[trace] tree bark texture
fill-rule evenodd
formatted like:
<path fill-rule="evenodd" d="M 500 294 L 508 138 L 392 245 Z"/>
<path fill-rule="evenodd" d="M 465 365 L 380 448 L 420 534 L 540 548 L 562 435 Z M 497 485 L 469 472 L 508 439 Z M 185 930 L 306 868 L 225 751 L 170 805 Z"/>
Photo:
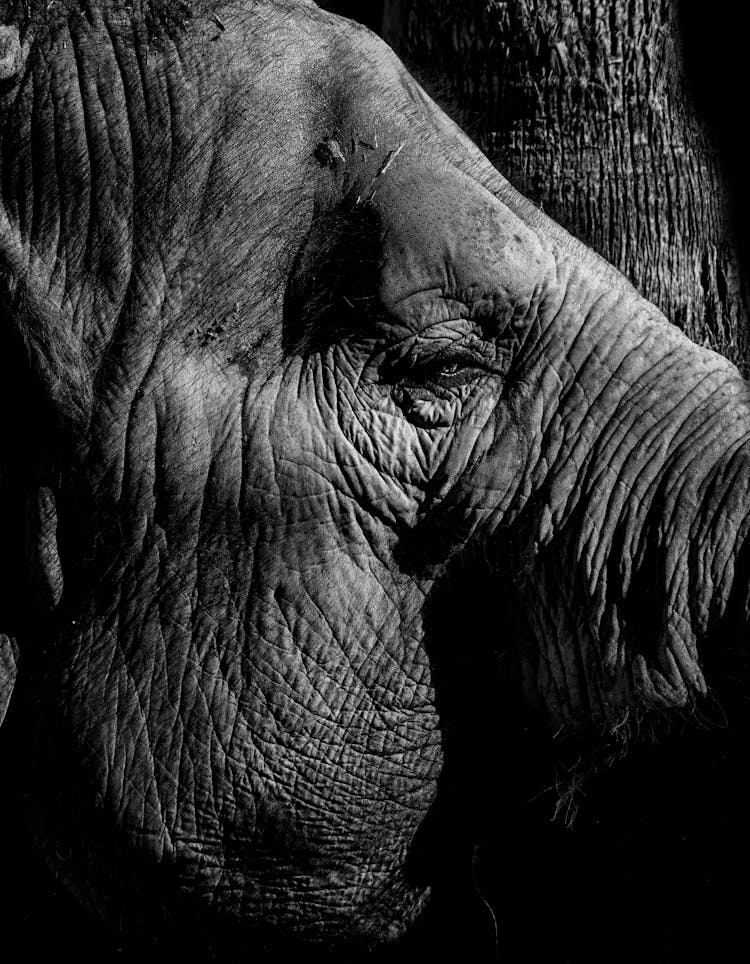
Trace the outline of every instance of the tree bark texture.
<path fill-rule="evenodd" d="M 675 323 L 698 342 L 725 353 L 747 373 L 750 361 L 750 345 L 743 306 L 743 286 L 723 172 L 706 126 L 693 109 L 682 61 L 675 0 L 385 0 L 382 28 L 385 38 L 447 107 L 514 186 L 618 268 Z"/>

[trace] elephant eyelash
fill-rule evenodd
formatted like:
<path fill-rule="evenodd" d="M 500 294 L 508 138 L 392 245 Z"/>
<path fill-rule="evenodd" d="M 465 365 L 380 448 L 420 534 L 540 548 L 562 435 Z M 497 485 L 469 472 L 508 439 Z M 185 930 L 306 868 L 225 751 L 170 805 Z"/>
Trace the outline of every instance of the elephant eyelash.
<path fill-rule="evenodd" d="M 411 369 L 410 376 L 407 380 L 429 387 L 435 385 L 441 388 L 447 388 L 458 387 L 472 383 L 481 375 L 483 370 L 474 364 L 462 364 L 461 362 L 445 360 L 436 360 L 423 365 L 416 365 Z"/>
<path fill-rule="evenodd" d="M 446 389 L 461 387 L 473 383 L 484 374 L 494 371 L 484 358 L 466 349 L 449 349 L 425 357 L 411 355 L 400 362 L 396 380 L 419 387 Z"/>

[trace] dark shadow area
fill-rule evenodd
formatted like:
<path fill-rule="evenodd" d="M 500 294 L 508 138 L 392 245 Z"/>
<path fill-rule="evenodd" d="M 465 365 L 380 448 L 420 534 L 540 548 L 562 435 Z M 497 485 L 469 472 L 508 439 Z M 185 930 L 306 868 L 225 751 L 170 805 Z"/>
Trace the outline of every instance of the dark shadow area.
<path fill-rule="evenodd" d="M 498 656 L 477 660 L 464 636 L 445 632 L 440 644 L 452 643 L 453 651 L 442 656 L 441 702 L 447 714 L 468 713 L 466 720 L 446 725 L 450 751 L 438 812 L 432 814 L 415 858 L 419 872 L 430 876 L 436 890 L 432 908 L 410 936 L 399 945 L 364 951 L 302 948 L 292 943 L 254 948 L 253 961 L 303 960 L 308 964 L 398 964 L 426 960 L 560 964 L 708 962 L 734 960 L 745 939 L 745 869 L 750 851 L 745 728 L 707 728 L 674 733 L 658 746 L 636 746 L 627 759 L 586 786 L 572 829 L 551 819 L 555 794 L 523 800 L 539 775 L 541 742 L 513 719 L 511 731 L 496 732 L 513 703 L 488 698 L 505 673 Z M 96 922 L 47 874 L 24 833 L 20 802 L 7 789 L 0 797 L 3 838 L 2 918 L 4 947 L 23 949 L 24 959 L 71 957 L 79 961 L 143 961 L 171 959 L 177 952 L 176 944 L 131 946 L 111 930 Z M 219 940 L 179 948 L 180 960 L 247 961 L 247 938 L 224 932 Z M 491 791 L 484 801 L 479 792 L 483 785 Z M 496 957 L 494 914 L 499 931 Z"/>
<path fill-rule="evenodd" d="M 383 0 L 321 0 L 318 5 L 325 9 L 363 24 L 376 32 L 380 31 L 383 18 Z"/>
<path fill-rule="evenodd" d="M 720 0 L 709 8 L 695 0 L 677 0 L 676 6 L 685 68 L 691 95 L 698 113 L 709 129 L 729 185 L 732 217 L 743 266 L 750 264 L 750 187 L 746 172 L 745 119 L 750 93 L 746 65 L 746 50 L 743 8 L 729 0 Z"/>
<path fill-rule="evenodd" d="M 434 888 L 434 901 L 424 918 L 401 944 L 376 948 L 311 948 L 256 935 L 252 942 L 254 962 L 302 959 L 308 964 L 401 964 L 428 959 L 527 964 L 634 964 L 706 964 L 733 959 L 745 939 L 745 869 L 750 852 L 747 697 L 744 688 L 728 677 L 691 724 L 678 722 L 657 744 L 633 744 L 626 759 L 590 778 L 580 792 L 573 826 L 566 826 L 564 811 L 552 820 L 559 794 L 556 782 L 584 748 L 555 741 L 523 701 L 515 651 L 515 614 L 500 550 L 478 545 L 454 558 L 428 600 L 428 643 L 447 759 L 436 804 L 426 820 L 410 856 L 409 874 Z M 246 960 L 250 938 L 204 918 L 162 944 L 133 944 L 88 915 L 45 870 L 24 829 L 25 803 L 13 774 L 13 744 L 18 735 L 13 712 L 0 732 L 0 755 L 4 778 L 0 809 L 3 832 L 3 882 L 0 904 L 5 946 L 22 947 L 27 958 L 75 956 L 75 960 L 140 961 L 170 958 L 229 962 Z M 403 547 L 402 565 L 415 569 L 450 549 L 450 543 L 462 536 L 436 528 Z"/>
<path fill-rule="evenodd" d="M 587 770 L 588 748 L 572 739 L 558 741 L 529 710 L 521 694 L 519 671 L 513 648 L 515 620 L 507 575 L 480 546 L 472 555 L 459 557 L 429 599 L 429 649 L 447 757 L 438 799 L 412 855 L 415 870 L 435 885 L 435 907 L 412 937 L 446 958 L 494 961 L 494 928 L 497 921 L 497 960 L 517 964 L 591 964 L 604 960 L 618 964 L 699 964 L 733 959 L 744 941 L 745 871 L 750 851 L 747 697 L 739 685 L 727 678 L 690 720 L 678 720 L 657 739 L 633 743 L 626 757 L 586 778 L 573 802 L 553 819 L 566 776 Z"/>
<path fill-rule="evenodd" d="M 295 258 L 285 294 L 282 345 L 286 353 L 303 353 L 319 350 L 347 336 L 366 335 L 382 313 L 379 299 L 380 269 L 382 255 L 380 218 L 374 206 L 347 194 L 342 203 L 330 211 L 318 214 L 304 243 Z"/>
<path fill-rule="evenodd" d="M 37 388 L 32 382 L 27 353 L 19 335 L 11 329 L 5 312 L 0 305 L 0 584 L 3 588 L 0 598 L 0 631 L 14 636 L 20 622 L 28 621 L 25 531 L 25 493 L 32 480 L 28 475 L 32 470 L 30 452 L 36 452 L 46 413 Z"/>

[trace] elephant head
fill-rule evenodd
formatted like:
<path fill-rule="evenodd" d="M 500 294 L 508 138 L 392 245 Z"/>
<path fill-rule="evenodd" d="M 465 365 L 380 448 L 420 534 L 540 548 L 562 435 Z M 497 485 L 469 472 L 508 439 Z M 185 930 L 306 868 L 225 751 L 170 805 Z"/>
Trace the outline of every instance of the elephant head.
<path fill-rule="evenodd" d="M 747 620 L 748 386 L 724 358 L 690 342 L 616 272 L 519 196 L 371 33 L 303 1 L 212 2 L 4 2 L 0 42 L 0 242 L 5 429 L 2 460 L 5 582 L 0 630 L 11 637 L 0 662 L 8 690 L 19 666 L 10 714 L 30 824 L 55 873 L 97 914 L 139 931 L 193 926 L 290 933 L 306 940 L 388 940 L 406 931 L 429 899 L 430 878 L 415 863 L 461 723 L 459 709 L 471 705 L 472 666 L 497 669 L 497 703 L 516 701 L 553 733 L 570 733 L 610 754 L 658 719 L 689 712 L 708 692 L 720 633 L 740 633 Z M 442 698 L 464 666 L 461 700 Z"/>

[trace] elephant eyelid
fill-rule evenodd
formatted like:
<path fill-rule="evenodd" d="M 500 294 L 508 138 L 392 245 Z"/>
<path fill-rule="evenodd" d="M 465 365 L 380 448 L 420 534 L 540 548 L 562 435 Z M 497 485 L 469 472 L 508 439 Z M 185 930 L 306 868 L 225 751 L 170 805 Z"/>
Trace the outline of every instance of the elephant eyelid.
<path fill-rule="evenodd" d="M 425 386 L 436 385 L 441 388 L 451 388 L 471 384 L 482 374 L 481 370 L 471 367 L 455 367 L 455 371 L 445 366 L 440 367 L 435 366 L 424 372 L 424 377 L 419 379 L 420 384 Z"/>
<path fill-rule="evenodd" d="M 439 350 L 413 351 L 397 360 L 394 364 L 385 368 L 383 374 L 386 381 L 424 387 L 452 388 L 471 384 L 484 374 L 497 372 L 485 357 L 463 346 L 457 347 L 450 346 Z"/>
<path fill-rule="evenodd" d="M 481 371 L 490 371 L 491 367 L 487 359 L 478 353 L 463 347 L 458 348 L 450 347 L 437 352 L 417 353 L 410 356 L 409 374 L 413 376 L 422 374 L 427 375 L 446 370 L 459 371 L 473 371 L 476 377 Z"/>

